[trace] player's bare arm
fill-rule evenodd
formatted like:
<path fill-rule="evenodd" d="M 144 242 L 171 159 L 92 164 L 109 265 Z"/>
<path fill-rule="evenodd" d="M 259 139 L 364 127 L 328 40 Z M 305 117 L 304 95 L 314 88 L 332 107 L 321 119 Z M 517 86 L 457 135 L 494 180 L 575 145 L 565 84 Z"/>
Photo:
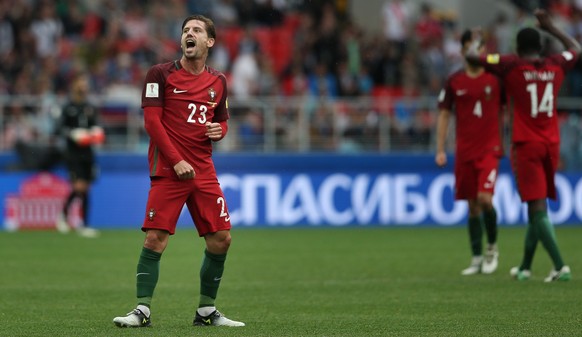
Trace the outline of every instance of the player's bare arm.
<path fill-rule="evenodd" d="M 447 164 L 447 158 L 445 150 L 445 144 L 450 114 L 450 111 L 446 109 L 441 109 L 437 118 L 437 128 L 436 151 L 435 162 L 437 166 L 442 167 Z"/>
<path fill-rule="evenodd" d="M 538 21 L 540 28 L 549 33 L 558 39 L 564 45 L 566 49 L 572 49 L 578 53 L 582 52 L 582 48 L 578 41 L 567 34 L 556 26 L 554 24 L 550 16 L 546 11 L 541 9 L 537 9 L 534 13 Z"/>

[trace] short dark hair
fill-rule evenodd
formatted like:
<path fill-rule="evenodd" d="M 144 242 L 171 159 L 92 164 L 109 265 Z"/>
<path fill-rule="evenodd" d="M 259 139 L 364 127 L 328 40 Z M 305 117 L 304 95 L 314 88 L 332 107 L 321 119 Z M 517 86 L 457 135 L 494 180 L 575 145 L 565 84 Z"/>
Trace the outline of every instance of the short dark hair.
<path fill-rule="evenodd" d="M 517 46 L 517 53 L 521 55 L 522 54 L 538 53 L 542 51 L 541 35 L 537 29 L 528 27 L 522 29 L 518 32 L 516 40 Z"/>
<path fill-rule="evenodd" d="M 184 21 L 182 25 L 182 31 L 187 23 L 190 21 L 195 20 L 199 21 L 204 22 L 206 30 L 207 33 L 210 38 L 216 39 L 216 31 L 214 23 L 211 19 L 202 15 L 196 14 L 195 15 L 191 15 L 187 17 Z"/>
<path fill-rule="evenodd" d="M 466 29 L 462 34 L 460 40 L 461 46 L 463 46 L 468 42 L 472 40 L 472 31 L 468 29 Z"/>

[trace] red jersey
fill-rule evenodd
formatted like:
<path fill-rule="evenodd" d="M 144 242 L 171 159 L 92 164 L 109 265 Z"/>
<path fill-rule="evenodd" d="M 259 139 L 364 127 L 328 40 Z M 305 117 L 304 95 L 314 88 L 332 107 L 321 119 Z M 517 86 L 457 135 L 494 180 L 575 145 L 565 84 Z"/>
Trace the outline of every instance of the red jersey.
<path fill-rule="evenodd" d="M 499 124 L 499 113 L 501 105 L 500 83 L 496 76 L 485 72 L 476 77 L 470 77 L 463 69 L 450 75 L 438 98 L 438 108 L 456 112 L 456 161 L 467 161 L 482 157 L 489 152 L 501 155 L 501 148 Z"/>
<path fill-rule="evenodd" d="M 173 167 L 176 163 L 183 159 L 193 166 L 196 173 L 196 179 L 216 179 L 216 174 L 212 157 L 212 142 L 205 134 L 207 130 L 205 122 L 222 122 L 229 119 L 226 78 L 222 73 L 208 67 L 200 75 L 194 75 L 184 70 L 181 66 L 180 61 L 175 61 L 152 66 L 147 74 L 142 94 L 142 108 L 151 107 L 163 107 L 161 122 L 164 130 L 168 137 L 162 137 L 150 135 L 150 142 L 148 152 L 148 158 L 150 170 L 150 176 L 163 176 L 178 179 Z M 170 148 L 177 150 L 170 153 L 162 153 L 159 148 Z"/>
<path fill-rule="evenodd" d="M 482 56 L 481 60 L 486 64 L 486 69 L 498 75 L 503 79 L 507 97 L 508 107 L 512 113 L 513 119 L 512 142 L 530 142 L 559 143 L 560 139 L 558 121 L 556 109 L 556 99 L 565 75 L 565 71 L 572 68 L 576 63 L 578 56 L 576 52 L 570 50 L 544 58 L 529 60 L 523 59 L 515 55 L 507 55 L 503 56 L 493 55 Z"/>

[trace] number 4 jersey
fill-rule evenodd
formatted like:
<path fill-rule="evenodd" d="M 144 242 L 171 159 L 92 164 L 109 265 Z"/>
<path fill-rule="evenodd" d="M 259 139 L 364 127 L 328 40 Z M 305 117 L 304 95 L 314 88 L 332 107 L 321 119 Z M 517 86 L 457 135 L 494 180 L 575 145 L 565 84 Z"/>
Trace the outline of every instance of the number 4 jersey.
<path fill-rule="evenodd" d="M 508 109 L 513 118 L 512 142 L 529 142 L 560 143 L 558 120 L 556 110 L 556 99 L 565 76 L 565 71 L 572 68 L 576 63 L 578 56 L 574 51 L 569 50 L 558 54 L 554 54 L 546 58 L 524 59 L 516 55 L 503 55 L 491 54 L 481 57 L 487 70 L 500 76 L 503 80 L 508 104 Z"/>
<path fill-rule="evenodd" d="M 197 179 L 216 179 L 216 174 L 212 158 L 212 142 L 206 135 L 206 122 L 223 122 L 229 119 L 229 115 L 227 103 L 227 87 L 225 75 L 207 66 L 202 73 L 195 75 L 188 72 L 181 67 L 180 60 L 166 63 L 154 65 L 147 73 L 142 94 L 142 106 L 145 115 L 149 113 L 147 107 L 162 108 L 160 119 L 162 132 L 150 133 L 150 144 L 148 152 L 148 157 L 150 168 L 150 176 L 161 176 L 177 178 L 174 171 L 173 167 L 180 158 L 191 164 L 195 170 Z M 150 116 L 144 116 L 145 121 L 153 118 Z"/>
<path fill-rule="evenodd" d="M 481 158 L 486 154 L 501 155 L 500 133 L 499 126 L 499 113 L 501 104 L 500 97 L 500 86 L 499 79 L 494 75 L 484 72 L 475 76 L 470 76 L 463 70 L 459 70 L 448 77 L 447 81 L 438 98 L 438 108 L 455 112 L 456 120 L 456 161 L 462 162 Z"/>

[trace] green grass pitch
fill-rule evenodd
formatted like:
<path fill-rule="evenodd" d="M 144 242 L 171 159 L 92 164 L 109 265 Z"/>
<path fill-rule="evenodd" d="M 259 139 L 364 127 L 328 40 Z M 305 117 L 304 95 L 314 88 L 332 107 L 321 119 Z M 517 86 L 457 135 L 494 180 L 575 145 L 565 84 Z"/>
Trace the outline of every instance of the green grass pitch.
<path fill-rule="evenodd" d="M 73 234 L 63 235 L 53 232 L 0 233 L 0 336 L 331 336 L 582 336 L 582 256 L 580 249 L 582 226 L 557 227 L 557 236 L 565 260 L 572 267 L 573 279 L 569 282 L 544 284 L 543 279 L 551 268 L 549 259 L 540 244 L 534 261 L 533 278 L 525 283 L 511 280 L 507 271 L 520 261 L 525 227 L 500 228 L 500 267 L 494 275 L 461 276 L 460 272 L 470 260 L 466 228 L 462 227 L 446 228 L 373 228 L 233 229 L 233 241 L 217 302 L 219 309 L 229 317 L 246 322 L 245 328 L 199 328 L 191 325 L 198 298 L 198 275 L 204 242 L 191 229 L 178 229 L 162 259 L 160 278 L 152 307 L 152 327 L 145 329 L 119 329 L 112 324 L 112 318 L 130 311 L 135 305 L 135 269 L 144 234 L 137 230 L 105 230 L 99 239 L 84 239 Z"/>

